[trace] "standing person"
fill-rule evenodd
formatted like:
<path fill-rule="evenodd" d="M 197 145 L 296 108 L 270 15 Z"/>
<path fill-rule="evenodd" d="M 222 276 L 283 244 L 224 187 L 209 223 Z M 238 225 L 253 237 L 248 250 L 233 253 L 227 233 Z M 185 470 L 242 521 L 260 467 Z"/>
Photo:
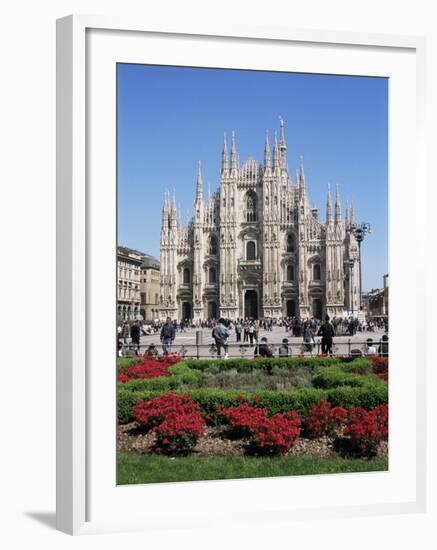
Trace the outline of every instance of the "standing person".
<path fill-rule="evenodd" d="M 241 342 L 241 337 L 242 327 L 239 321 L 237 321 L 235 325 L 236 341 L 237 342 Z"/>
<path fill-rule="evenodd" d="M 383 357 L 388 357 L 389 351 L 389 346 L 388 335 L 384 334 L 378 350 L 380 356 Z"/>
<path fill-rule="evenodd" d="M 135 321 L 132 326 L 130 332 L 131 338 L 131 342 L 134 346 L 135 353 L 137 356 L 140 348 L 140 327 L 138 321 Z"/>
<path fill-rule="evenodd" d="M 217 353 L 218 357 L 221 357 L 221 347 L 224 351 L 224 358 L 227 359 L 228 357 L 228 339 L 230 334 L 228 329 L 226 328 L 224 319 L 220 318 L 217 325 L 213 328 L 212 332 L 212 336 L 215 341 L 217 348 Z"/>
<path fill-rule="evenodd" d="M 244 337 L 243 341 L 246 342 L 248 341 L 249 337 L 248 324 L 245 320 L 243 329 Z"/>
<path fill-rule="evenodd" d="M 170 317 L 168 317 L 165 324 L 162 326 L 160 334 L 160 339 L 162 343 L 163 353 L 166 355 L 170 353 L 172 344 L 175 338 L 176 331 L 173 323 L 172 322 Z"/>
<path fill-rule="evenodd" d="M 250 322 L 250 323 L 247 330 L 248 330 L 248 334 L 250 343 L 250 347 L 253 347 L 253 344 L 255 332 L 255 328 L 252 322 Z"/>
<path fill-rule="evenodd" d="M 259 336 L 260 324 L 258 320 L 255 320 L 254 323 L 254 337 L 256 341 L 257 342 L 258 342 Z"/>
<path fill-rule="evenodd" d="M 128 323 L 125 320 L 122 327 L 121 336 L 122 336 L 124 345 L 126 346 L 128 342 L 127 341 L 130 331 Z"/>
<path fill-rule="evenodd" d="M 322 347 L 322 354 L 327 354 L 332 355 L 332 351 L 334 332 L 334 328 L 330 322 L 330 318 L 327 314 L 325 317 L 325 322 L 321 326 L 317 334 L 322 337 L 321 343 Z"/>

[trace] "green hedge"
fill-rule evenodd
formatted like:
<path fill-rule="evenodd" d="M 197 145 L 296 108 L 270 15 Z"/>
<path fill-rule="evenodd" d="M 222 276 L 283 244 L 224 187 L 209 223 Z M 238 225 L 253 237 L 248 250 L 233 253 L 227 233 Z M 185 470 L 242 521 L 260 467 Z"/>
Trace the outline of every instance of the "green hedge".
<path fill-rule="evenodd" d="M 198 403 L 203 414 L 208 414 L 211 423 L 215 423 L 217 419 L 215 405 L 222 407 L 228 407 L 237 406 L 240 402 L 237 396 L 242 396 L 246 399 L 250 399 L 253 395 L 257 395 L 259 399 L 258 406 L 267 408 L 270 415 L 280 412 L 286 412 L 294 409 L 305 421 L 308 408 L 322 399 L 331 402 L 333 406 L 341 406 L 345 407 L 358 406 L 369 409 L 388 401 L 388 391 L 387 384 L 377 387 L 341 387 L 328 389 L 304 388 L 296 390 L 278 391 L 265 390 L 254 393 L 235 390 L 223 390 L 211 388 L 200 388 L 185 392 L 178 391 L 177 393 L 188 393 L 191 399 Z M 131 391 L 121 388 L 118 393 L 117 405 L 119 422 L 126 423 L 131 419 L 131 408 L 138 400 L 148 400 L 161 395 L 161 391 L 146 390 L 142 391 Z"/>
<path fill-rule="evenodd" d="M 321 367 L 326 367 L 341 364 L 341 359 L 334 357 L 313 357 L 287 357 L 281 358 L 229 358 L 228 360 L 220 359 L 210 359 L 186 360 L 178 364 L 189 366 L 189 368 L 203 371 L 207 369 L 216 368 L 220 370 L 227 370 L 234 369 L 239 373 L 250 372 L 254 369 L 258 368 L 267 370 L 268 366 L 280 368 L 293 368 L 308 367 L 315 370 Z"/>
<path fill-rule="evenodd" d="M 353 372 L 347 372 L 342 365 L 329 367 L 322 370 L 314 377 L 313 382 L 314 387 L 326 389 L 335 388 L 343 386 L 356 387 L 376 388 L 386 386 L 385 382 L 375 375 L 371 374 L 366 375 L 356 374 Z"/>

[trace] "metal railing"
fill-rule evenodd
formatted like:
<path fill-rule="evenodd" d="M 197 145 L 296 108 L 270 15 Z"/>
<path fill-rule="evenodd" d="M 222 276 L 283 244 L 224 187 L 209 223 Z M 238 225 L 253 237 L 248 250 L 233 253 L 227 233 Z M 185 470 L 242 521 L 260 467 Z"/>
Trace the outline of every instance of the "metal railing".
<path fill-rule="evenodd" d="M 215 343 L 206 344 L 196 343 L 184 344 L 172 343 L 170 353 L 176 353 L 183 358 L 212 359 L 224 356 L 225 351 L 222 345 L 220 351 Z M 334 342 L 332 348 L 332 356 L 342 356 L 357 357 L 369 355 L 367 341 L 353 341 L 349 338 L 346 342 Z M 146 354 L 159 356 L 164 354 L 164 348 L 158 340 L 150 343 L 137 345 L 130 343 L 125 344 L 121 342 L 121 356 L 141 355 Z M 288 341 L 288 357 L 305 356 L 310 357 L 322 354 L 321 338 L 311 343 Z M 226 344 L 228 358 L 240 358 L 258 356 L 258 345 L 262 342 L 254 340 L 253 345 L 248 342 L 237 342 Z M 388 356 L 388 341 L 378 340 L 373 340 L 372 346 L 376 347 L 377 354 L 381 356 Z M 279 350 L 283 343 L 267 344 L 275 357 L 281 357 Z"/>

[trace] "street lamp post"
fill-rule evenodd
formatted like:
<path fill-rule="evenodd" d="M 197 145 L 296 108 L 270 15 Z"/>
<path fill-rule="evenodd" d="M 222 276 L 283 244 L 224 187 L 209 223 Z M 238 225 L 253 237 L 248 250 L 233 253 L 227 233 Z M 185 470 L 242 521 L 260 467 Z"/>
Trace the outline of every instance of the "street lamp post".
<path fill-rule="evenodd" d="M 350 274 L 349 279 L 349 285 L 350 303 L 351 315 L 354 316 L 354 311 L 353 292 L 353 287 L 352 283 L 353 279 L 353 269 L 355 260 L 352 258 L 350 258 L 349 261 Z"/>
<path fill-rule="evenodd" d="M 362 303 L 362 280 L 361 257 L 361 244 L 366 234 L 371 234 L 371 227 L 370 223 L 364 222 L 359 223 L 361 224 L 354 224 L 351 228 L 358 243 L 359 251 L 359 281 L 360 287 L 359 304 L 361 309 Z"/>

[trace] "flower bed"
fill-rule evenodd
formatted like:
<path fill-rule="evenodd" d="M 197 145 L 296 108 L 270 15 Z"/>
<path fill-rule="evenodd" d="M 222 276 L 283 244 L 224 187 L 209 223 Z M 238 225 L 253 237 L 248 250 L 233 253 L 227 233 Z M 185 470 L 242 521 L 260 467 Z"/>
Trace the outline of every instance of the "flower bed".
<path fill-rule="evenodd" d="M 142 359 L 134 362 L 130 362 L 125 366 L 123 366 L 118 370 L 117 381 L 121 383 L 125 383 L 131 380 L 140 379 L 150 379 L 168 375 L 168 368 L 182 360 L 177 354 L 162 356 L 158 359 L 152 356 L 145 355 Z"/>
<path fill-rule="evenodd" d="M 259 359 L 198 361 L 182 361 L 174 356 L 164 360 L 148 357 L 135 364 L 123 366 L 119 372 L 117 407 L 119 423 L 125 423 L 134 420 L 148 433 L 153 433 L 155 452 L 167 454 L 186 454 L 192 451 L 207 426 L 219 428 L 225 426 L 234 431 L 234 437 L 243 438 L 252 452 L 282 456 L 288 453 L 302 436 L 309 442 L 324 438 L 330 441 L 342 441 L 354 456 L 373 456 L 379 444 L 388 437 L 388 387 L 381 375 L 386 363 L 362 358 L 351 361 L 340 361 L 336 358 L 299 358 L 275 359 L 273 369 L 292 371 L 307 368 L 311 371 L 311 379 L 314 386 L 296 389 L 244 391 L 201 386 L 204 375 L 210 368 L 228 371 L 231 365 L 234 372 L 250 376 L 251 369 L 267 377 L 268 361 Z"/>

